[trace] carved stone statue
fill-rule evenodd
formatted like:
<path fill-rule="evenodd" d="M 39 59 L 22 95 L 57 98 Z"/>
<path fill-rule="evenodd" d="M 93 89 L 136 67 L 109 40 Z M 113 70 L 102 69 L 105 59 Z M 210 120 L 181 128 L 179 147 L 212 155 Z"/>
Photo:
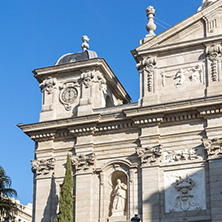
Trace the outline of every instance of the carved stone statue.
<path fill-rule="evenodd" d="M 198 11 L 200 11 L 207 7 L 213 3 L 219 0 L 203 0 L 202 3 L 202 4 L 198 9 Z"/>
<path fill-rule="evenodd" d="M 124 213 L 125 206 L 126 202 L 127 194 L 126 195 L 127 191 L 127 187 L 126 184 L 122 183 L 120 179 L 117 179 L 117 184 L 114 189 L 113 193 L 114 199 L 113 198 L 112 212 L 116 211 Z"/>

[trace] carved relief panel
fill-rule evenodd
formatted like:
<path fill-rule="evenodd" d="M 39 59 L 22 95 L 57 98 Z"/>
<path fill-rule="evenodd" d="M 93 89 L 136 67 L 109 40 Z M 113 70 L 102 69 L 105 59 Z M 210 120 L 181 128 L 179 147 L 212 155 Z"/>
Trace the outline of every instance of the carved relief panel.
<path fill-rule="evenodd" d="M 160 74 L 160 75 L 162 82 L 162 87 L 170 87 L 177 88 L 181 87 L 185 85 L 188 86 L 194 85 L 204 84 L 204 77 L 203 70 L 203 66 L 200 62 L 200 64 L 198 64 L 188 67 L 181 68 L 169 71 L 162 71 Z"/>
<path fill-rule="evenodd" d="M 173 171 L 168 171 L 164 172 L 165 199 L 165 209 L 166 213 L 170 213 L 182 211 L 205 210 L 206 208 L 206 201 L 205 178 L 205 172 L 204 168 L 197 168 L 193 169 L 189 169 Z"/>
<path fill-rule="evenodd" d="M 202 150 L 195 148 L 197 149 L 189 148 L 191 149 L 174 150 L 172 150 L 164 152 L 164 162 L 167 163 L 173 163 L 178 162 L 198 160 L 202 160 L 204 159 L 204 155 Z"/>

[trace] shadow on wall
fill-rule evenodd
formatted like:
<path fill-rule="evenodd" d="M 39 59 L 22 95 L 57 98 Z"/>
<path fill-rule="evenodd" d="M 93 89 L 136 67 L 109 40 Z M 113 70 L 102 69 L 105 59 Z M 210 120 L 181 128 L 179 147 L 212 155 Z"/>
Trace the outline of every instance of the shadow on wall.
<path fill-rule="evenodd" d="M 58 195 L 56 193 L 56 185 L 54 175 L 52 175 L 51 182 L 51 187 L 49 196 L 47 202 L 41 222 L 53 222 L 57 213 L 56 210 L 57 212 L 58 199 Z"/>
<path fill-rule="evenodd" d="M 143 213 L 142 222 L 201 222 L 211 222 L 210 217 L 211 213 L 209 209 L 210 207 L 210 203 L 209 166 L 207 162 L 205 166 L 199 164 L 198 168 L 193 166 L 192 162 L 183 169 L 180 168 L 172 170 L 167 169 L 167 171 L 163 172 L 163 175 L 157 175 L 157 178 L 164 178 L 164 184 L 162 188 L 163 189 L 159 188 L 159 192 L 149 192 L 153 189 L 157 189 L 159 181 L 157 181 L 150 179 L 150 182 L 143 192 Z M 151 171 L 152 171 L 152 168 L 145 168 Z"/>

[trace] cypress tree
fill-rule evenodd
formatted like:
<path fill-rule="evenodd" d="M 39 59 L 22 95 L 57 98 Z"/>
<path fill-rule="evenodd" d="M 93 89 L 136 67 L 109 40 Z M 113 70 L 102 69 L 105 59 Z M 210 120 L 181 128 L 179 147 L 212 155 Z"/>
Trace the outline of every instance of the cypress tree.
<path fill-rule="evenodd" d="M 68 154 L 67 156 L 66 171 L 65 176 L 61 189 L 61 193 L 59 205 L 59 212 L 57 216 L 57 218 L 55 218 L 54 222 L 73 222 L 73 185 L 72 168 L 70 158 Z"/>

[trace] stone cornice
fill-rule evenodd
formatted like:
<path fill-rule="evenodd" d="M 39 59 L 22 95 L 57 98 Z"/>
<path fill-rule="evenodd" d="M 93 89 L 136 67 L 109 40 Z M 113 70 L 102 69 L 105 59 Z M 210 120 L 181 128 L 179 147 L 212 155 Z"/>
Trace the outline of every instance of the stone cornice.
<path fill-rule="evenodd" d="M 170 103 L 123 110 L 122 111 L 104 115 L 100 114 L 96 114 L 80 117 L 70 118 L 37 123 L 25 125 L 19 124 L 18 126 L 35 141 L 38 142 L 49 140 L 62 137 L 72 137 L 90 134 L 101 134 L 114 132 L 124 130 L 124 131 L 149 126 L 185 121 L 189 121 L 204 118 L 212 118 L 222 114 L 222 96 L 214 96 L 214 97 Z"/>
<path fill-rule="evenodd" d="M 207 44 L 211 43 L 215 41 L 218 42 L 218 41 L 222 41 L 222 39 L 221 35 L 217 35 L 219 36 L 215 36 L 206 38 L 202 38 L 189 41 L 182 42 L 171 44 L 166 45 L 143 50 L 139 52 L 137 53 L 139 54 L 134 54 L 137 52 L 133 51 L 132 52 L 134 55 L 135 56 L 149 54 L 154 54 L 167 51 L 177 50 L 182 48 L 191 47 L 195 47 L 198 45 L 199 45 L 203 46 L 203 50 L 205 48 L 204 45 Z"/>

